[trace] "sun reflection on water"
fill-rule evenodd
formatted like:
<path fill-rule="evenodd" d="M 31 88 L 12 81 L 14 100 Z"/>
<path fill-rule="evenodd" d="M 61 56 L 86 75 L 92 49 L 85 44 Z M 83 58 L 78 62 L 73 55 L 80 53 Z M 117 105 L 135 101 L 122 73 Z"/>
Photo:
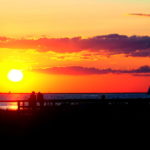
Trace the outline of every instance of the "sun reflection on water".
<path fill-rule="evenodd" d="M 13 102 L 11 103 L 3 103 L 3 105 L 0 105 L 0 110 L 11 110 L 16 111 L 18 108 L 17 102 Z"/>
<path fill-rule="evenodd" d="M 9 110 L 14 110 L 14 111 L 18 109 L 18 107 L 17 103 L 12 103 L 6 108 Z"/>

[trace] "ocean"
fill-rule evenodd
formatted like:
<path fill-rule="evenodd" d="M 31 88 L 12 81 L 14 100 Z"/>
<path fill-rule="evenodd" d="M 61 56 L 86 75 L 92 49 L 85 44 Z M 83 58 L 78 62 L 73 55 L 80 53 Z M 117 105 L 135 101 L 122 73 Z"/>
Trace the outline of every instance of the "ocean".
<path fill-rule="evenodd" d="M 101 99 L 102 95 L 105 95 L 106 99 L 137 99 L 142 98 L 140 99 L 150 98 L 150 95 L 146 94 L 148 93 L 44 93 L 44 99 L 48 100 L 55 99 L 53 100 L 57 99 L 61 100 L 66 99 L 79 99 L 83 100 L 90 99 Z M 28 100 L 30 96 L 30 93 L 0 93 L 0 100 Z M 16 104 L 14 103 L 0 103 L 0 108 L 3 109 L 14 109 L 16 108 Z"/>

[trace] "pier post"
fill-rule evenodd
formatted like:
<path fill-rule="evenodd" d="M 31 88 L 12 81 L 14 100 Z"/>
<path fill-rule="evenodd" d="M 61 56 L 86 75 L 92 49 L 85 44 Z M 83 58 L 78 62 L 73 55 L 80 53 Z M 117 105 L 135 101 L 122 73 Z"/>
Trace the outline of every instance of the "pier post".
<path fill-rule="evenodd" d="M 20 111 L 20 102 L 18 100 L 18 111 Z"/>

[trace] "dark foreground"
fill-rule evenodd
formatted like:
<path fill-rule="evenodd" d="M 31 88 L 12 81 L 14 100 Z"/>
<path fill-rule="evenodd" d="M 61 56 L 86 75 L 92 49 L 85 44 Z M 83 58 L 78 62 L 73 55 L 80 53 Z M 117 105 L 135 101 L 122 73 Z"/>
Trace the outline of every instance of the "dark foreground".
<path fill-rule="evenodd" d="M 8 111 L 0 110 L 0 131 L 1 137 L 5 137 L 22 140 L 23 138 L 38 139 L 38 140 L 45 137 L 56 139 L 60 138 L 62 139 L 66 134 L 70 135 L 70 139 L 76 133 L 79 137 L 83 134 L 84 135 L 91 132 L 95 132 L 100 131 L 101 133 L 109 130 L 113 130 L 112 127 L 112 123 L 116 121 L 131 122 L 137 120 L 150 120 L 150 106 L 148 98 L 147 100 L 125 100 L 120 103 L 120 101 L 113 101 L 115 102 L 108 101 L 101 103 L 86 103 L 75 105 L 66 104 L 59 106 L 53 106 L 46 108 L 36 110 L 14 111 Z"/>

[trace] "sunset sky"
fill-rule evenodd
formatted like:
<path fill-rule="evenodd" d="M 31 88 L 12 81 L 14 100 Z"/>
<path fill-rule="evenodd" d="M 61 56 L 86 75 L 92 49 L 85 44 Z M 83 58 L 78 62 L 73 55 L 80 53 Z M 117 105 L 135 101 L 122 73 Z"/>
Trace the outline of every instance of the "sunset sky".
<path fill-rule="evenodd" d="M 6 92 L 10 91 L 15 92 L 31 92 L 31 90 L 45 92 L 102 92 L 146 92 L 150 84 L 150 0 L 63 0 L 0 0 L 0 85 L 0 92 Z M 8 79 L 8 72 L 13 69 L 17 69 L 22 71 L 24 78 L 18 82 L 13 82 Z"/>

